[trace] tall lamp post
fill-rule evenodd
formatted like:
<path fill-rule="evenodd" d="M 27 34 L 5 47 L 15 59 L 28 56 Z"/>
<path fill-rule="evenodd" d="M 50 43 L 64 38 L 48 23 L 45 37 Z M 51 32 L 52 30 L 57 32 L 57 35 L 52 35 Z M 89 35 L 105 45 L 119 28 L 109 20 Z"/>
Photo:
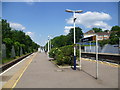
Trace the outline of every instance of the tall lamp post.
<path fill-rule="evenodd" d="M 118 45 L 119 53 L 120 55 L 120 37 L 118 37 L 119 41 L 119 47 Z"/>
<path fill-rule="evenodd" d="M 48 55 L 49 53 L 49 49 L 50 51 L 49 44 L 49 35 L 48 38 Z"/>
<path fill-rule="evenodd" d="M 52 36 L 49 36 L 50 40 L 49 42 L 50 44 L 50 51 L 52 47 L 51 42 Z"/>
<path fill-rule="evenodd" d="M 71 10 L 67 9 L 64 11 L 71 13 L 73 13 L 73 17 L 74 29 L 74 70 L 76 70 L 76 50 L 75 46 L 76 42 L 75 35 L 75 20 L 78 18 L 75 17 L 75 13 L 80 13 L 84 11 L 80 10 Z"/>

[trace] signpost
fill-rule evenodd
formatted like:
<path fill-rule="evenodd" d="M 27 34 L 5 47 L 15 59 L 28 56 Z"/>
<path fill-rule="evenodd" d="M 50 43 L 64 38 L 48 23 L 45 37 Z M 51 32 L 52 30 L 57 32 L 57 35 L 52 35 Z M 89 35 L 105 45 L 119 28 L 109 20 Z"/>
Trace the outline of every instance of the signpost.
<path fill-rule="evenodd" d="M 86 42 L 91 41 L 89 42 L 94 41 L 96 41 L 96 80 L 98 77 L 98 35 L 94 35 L 96 36 L 86 37 L 88 38 L 83 38 L 79 41 L 84 42 Z M 81 68 L 81 44 L 80 46 L 80 70 Z"/>
<path fill-rule="evenodd" d="M 94 36 L 89 37 L 85 38 L 82 38 L 81 41 L 82 42 L 95 41 L 96 39 L 96 35 Z"/>
<path fill-rule="evenodd" d="M 80 41 L 79 48 L 79 52 L 80 60 L 79 64 L 80 70 L 82 70 L 81 63 L 81 43 Z"/>

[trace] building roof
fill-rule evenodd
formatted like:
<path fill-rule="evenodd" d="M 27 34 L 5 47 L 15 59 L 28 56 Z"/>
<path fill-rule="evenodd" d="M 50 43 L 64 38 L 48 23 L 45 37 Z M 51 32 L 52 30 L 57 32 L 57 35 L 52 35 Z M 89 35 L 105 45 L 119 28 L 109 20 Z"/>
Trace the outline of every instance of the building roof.
<path fill-rule="evenodd" d="M 85 33 L 83 34 L 86 35 L 91 34 L 104 35 L 109 35 L 114 31 L 103 32 L 99 32 L 95 33 L 94 30 L 90 30 Z"/>
<path fill-rule="evenodd" d="M 99 32 L 95 34 L 99 35 L 110 35 L 110 33 L 108 32 Z"/>
<path fill-rule="evenodd" d="M 85 33 L 83 34 L 95 34 L 94 30 L 90 30 Z"/>

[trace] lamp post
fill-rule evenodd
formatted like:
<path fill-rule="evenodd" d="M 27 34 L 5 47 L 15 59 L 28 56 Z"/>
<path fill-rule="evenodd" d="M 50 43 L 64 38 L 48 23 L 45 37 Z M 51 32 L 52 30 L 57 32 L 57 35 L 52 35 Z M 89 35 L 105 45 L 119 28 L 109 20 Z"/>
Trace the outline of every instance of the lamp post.
<path fill-rule="evenodd" d="M 48 38 L 48 55 L 49 53 L 49 49 L 50 51 L 49 46 L 49 35 Z"/>
<path fill-rule="evenodd" d="M 47 45 L 44 46 L 45 52 L 47 52 Z M 47 43 L 49 41 L 47 40 L 44 42 Z"/>
<path fill-rule="evenodd" d="M 91 40 L 90 42 L 90 53 L 91 51 Z"/>
<path fill-rule="evenodd" d="M 118 54 L 120 54 L 120 37 L 118 37 L 118 41 L 119 39 L 118 44 Z"/>
<path fill-rule="evenodd" d="M 51 46 L 51 41 L 52 37 L 50 36 L 49 36 L 50 40 L 49 43 L 50 41 L 50 51 L 51 49 L 52 44 Z"/>
<path fill-rule="evenodd" d="M 98 79 L 98 35 L 96 33 L 96 79 Z"/>
<path fill-rule="evenodd" d="M 74 29 L 74 70 L 76 70 L 76 50 L 75 46 L 76 42 L 75 35 L 75 20 L 78 18 L 75 17 L 75 13 L 80 13 L 84 11 L 80 10 L 71 10 L 67 9 L 64 11 L 71 13 L 73 13 L 73 17 Z"/>
<path fill-rule="evenodd" d="M 79 50 L 79 57 L 80 61 L 79 64 L 80 70 L 82 70 L 81 59 L 81 40 L 80 38 Z"/>

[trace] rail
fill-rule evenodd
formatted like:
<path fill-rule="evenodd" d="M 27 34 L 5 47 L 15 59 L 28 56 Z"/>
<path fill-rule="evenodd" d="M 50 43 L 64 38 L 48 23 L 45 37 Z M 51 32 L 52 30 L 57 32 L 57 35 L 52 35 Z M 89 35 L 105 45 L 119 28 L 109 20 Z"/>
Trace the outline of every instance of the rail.
<path fill-rule="evenodd" d="M 120 62 L 120 54 L 116 54 L 106 53 L 98 53 L 98 56 L 99 60 L 104 61 L 108 61 L 113 62 L 119 64 Z M 96 56 L 94 55 L 97 53 L 91 52 L 83 52 L 81 53 L 82 57 L 87 58 L 91 58 L 95 59 Z"/>
<path fill-rule="evenodd" d="M 1 73 L 7 69 L 20 61 L 26 57 L 32 54 L 33 53 L 29 53 L 29 54 L 22 56 L 19 58 L 13 60 L 7 63 L 1 65 L 0 68 L 0 73 Z"/>

